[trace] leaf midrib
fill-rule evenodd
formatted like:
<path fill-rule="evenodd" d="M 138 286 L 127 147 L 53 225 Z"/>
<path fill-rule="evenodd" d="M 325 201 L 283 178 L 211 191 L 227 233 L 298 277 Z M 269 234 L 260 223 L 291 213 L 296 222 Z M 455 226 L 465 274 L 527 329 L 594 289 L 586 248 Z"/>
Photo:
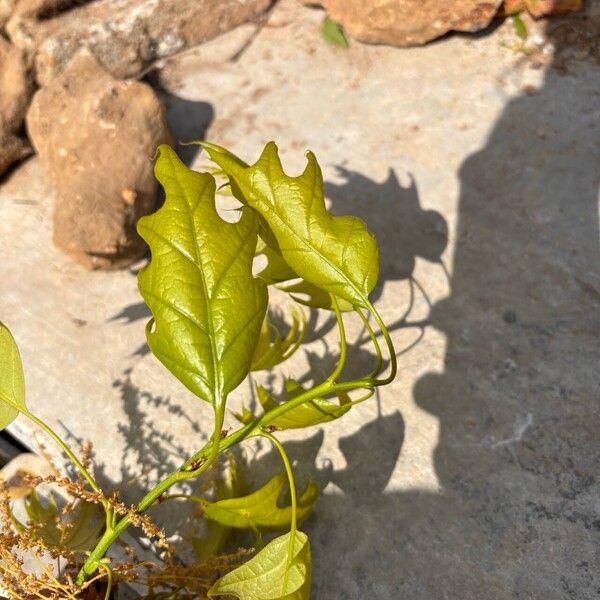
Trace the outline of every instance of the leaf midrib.
<path fill-rule="evenodd" d="M 172 177 L 179 188 L 182 197 L 188 210 L 187 212 L 193 238 L 194 246 L 195 263 L 198 268 L 199 275 L 207 308 L 207 322 L 212 361 L 214 386 L 213 392 L 215 396 L 213 400 L 216 406 L 221 406 L 222 400 L 222 381 L 221 374 L 217 367 L 217 354 L 211 300 L 208 290 L 203 268 L 204 264 L 199 254 L 199 243 L 193 216 L 195 211 L 188 199 L 185 189 L 178 177 Z M 198 206 L 212 178 L 208 176 L 207 181 L 199 195 Z M 173 171 L 177 173 L 177 166 L 170 156 L 170 160 Z"/>

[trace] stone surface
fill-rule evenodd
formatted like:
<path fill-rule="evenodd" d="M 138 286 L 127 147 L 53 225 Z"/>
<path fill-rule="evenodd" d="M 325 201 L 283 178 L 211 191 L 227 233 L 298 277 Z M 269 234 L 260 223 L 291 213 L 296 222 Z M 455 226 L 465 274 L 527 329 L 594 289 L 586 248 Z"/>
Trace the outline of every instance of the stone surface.
<path fill-rule="evenodd" d="M 55 18 L 36 22 L 31 20 L 17 28 L 8 30 L 16 44 L 33 47 L 35 54 L 36 71 L 39 84 L 44 85 L 63 70 L 75 52 L 82 47 L 88 47 L 105 68 L 115 76 L 121 78 L 138 76 L 154 61 L 206 41 L 265 12 L 273 0 L 182 0 L 175 2 L 168 0 L 100 0 L 63 13 Z"/>
<path fill-rule="evenodd" d="M 34 31 L 41 21 L 56 17 L 59 13 L 76 5 L 82 5 L 92 0 L 0 0 L 0 26 L 4 26 L 9 37 L 18 47 L 31 49 L 34 42 Z M 4 23 L 1 22 L 4 15 Z"/>
<path fill-rule="evenodd" d="M 599 349 L 598 146 L 600 68 L 590 60 L 572 60 L 564 76 L 551 67 L 534 68 L 526 55 L 508 49 L 516 40 L 510 21 L 477 40 L 456 35 L 424 47 L 403 50 L 354 44 L 346 51 L 326 44 L 318 35 L 323 14 L 282 0 L 256 38 L 249 25 L 167 62 L 159 77 L 182 126 L 180 139 L 196 138 L 195 126 L 213 112 L 206 138 L 226 145 L 246 160 L 254 160 L 267 139 L 278 141 L 286 170 L 300 173 L 306 148 L 314 150 L 322 166 L 333 210 L 363 215 L 381 243 L 383 262 L 375 303 L 391 327 L 401 366 L 397 380 L 370 402 L 354 408 L 339 422 L 285 436 L 289 452 L 298 462 L 298 484 L 310 472 L 324 488 L 315 516 L 303 526 L 312 536 L 314 599 L 525 600 L 592 599 L 598 591 L 598 427 Z M 37 157 L 24 163 L 0 189 L 0 318 L 13 329 L 25 362 L 29 406 L 74 443 L 85 438 L 94 441 L 100 476 L 124 484 L 129 499 L 199 446 L 212 425 L 210 407 L 192 398 L 144 348 L 146 318 L 132 272 L 85 272 L 52 247 L 49 221 L 52 193 Z M 329 367 L 338 342 L 331 321 L 324 315 L 315 323 L 320 333 L 280 372 L 307 378 L 310 367 L 322 375 Z M 247 444 L 248 459 L 263 473 L 260 484 L 282 466 L 268 447 Z M 372 352 L 352 346 L 352 373 L 371 368 Z M 20 417 L 10 431 L 35 447 L 34 429 Z M 246 382 L 230 398 L 234 410 L 251 396 Z M 347 320 L 351 343 L 362 337 L 360 322 Z M 203 157 L 183 147 L 187 162 L 201 167 Z"/>
<path fill-rule="evenodd" d="M 147 84 L 133 81 L 118 81 L 105 71 L 85 49 L 77 55 L 66 70 L 48 86 L 36 92 L 27 116 L 27 128 L 45 170 L 57 191 L 54 219 L 54 243 L 88 268 L 106 268 L 127 266 L 144 252 L 144 244 L 134 230 L 139 217 L 151 211 L 155 204 L 157 185 L 153 176 L 151 159 L 158 145 L 171 139 L 164 118 L 164 110 L 154 91 Z"/>
<path fill-rule="evenodd" d="M 365 2 L 361 0 L 320 0 L 330 17 L 343 25 L 345 32 L 352 37 L 363 42 L 401 46 L 420 45 L 437 38 L 451 31 L 476 32 L 488 26 L 502 4 L 502 0 L 451 0 L 443 2 L 436 0 L 378 0 L 374 2 Z"/>

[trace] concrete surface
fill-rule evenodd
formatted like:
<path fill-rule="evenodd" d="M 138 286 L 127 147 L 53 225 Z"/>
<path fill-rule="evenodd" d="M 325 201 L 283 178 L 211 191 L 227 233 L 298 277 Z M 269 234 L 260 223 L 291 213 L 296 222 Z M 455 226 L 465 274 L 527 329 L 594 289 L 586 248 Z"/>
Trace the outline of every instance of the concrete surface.
<path fill-rule="evenodd" d="M 403 50 L 354 44 L 346 51 L 325 45 L 317 32 L 322 14 L 284 0 L 257 34 L 251 25 L 165 63 L 151 78 L 164 88 L 174 128 L 181 140 L 206 136 L 252 161 L 267 140 L 278 140 L 288 170 L 299 171 L 306 147 L 314 150 L 322 165 L 333 210 L 363 215 L 379 240 L 384 258 L 376 305 L 390 324 L 399 351 L 400 377 L 374 401 L 356 408 L 340 422 L 289 437 L 289 449 L 301 473 L 312 473 L 325 489 L 315 517 L 307 523 L 314 554 L 314 599 L 592 599 L 600 594 L 599 496 L 600 284 L 598 224 L 600 69 L 591 59 L 572 63 L 565 75 L 550 67 L 534 69 L 528 57 L 505 47 L 514 38 L 509 23 L 476 38 L 453 36 L 424 48 Z M 0 189 L 0 316 L 15 332 L 26 366 L 30 408 L 74 439 L 94 441 L 102 479 L 126 484 L 130 498 L 199 445 L 211 426 L 208 407 L 194 399 L 143 349 L 145 316 L 133 272 L 91 273 L 70 262 L 50 244 L 52 194 L 34 158 L 13 173 Z M 326 316 L 317 325 L 326 334 L 282 369 L 305 378 L 328 369 L 337 339 Z M 280 468 L 271 452 L 249 446 L 248 456 L 264 475 Z M 371 354 L 365 346 L 353 350 L 352 370 L 367 369 Z M 38 438 L 21 418 L 10 431 L 33 446 Z M 250 389 L 243 383 L 230 402 L 237 408 Z M 182 148 L 186 161 L 202 164 L 195 148 Z M 357 322 L 348 325 L 353 341 L 362 336 Z"/>

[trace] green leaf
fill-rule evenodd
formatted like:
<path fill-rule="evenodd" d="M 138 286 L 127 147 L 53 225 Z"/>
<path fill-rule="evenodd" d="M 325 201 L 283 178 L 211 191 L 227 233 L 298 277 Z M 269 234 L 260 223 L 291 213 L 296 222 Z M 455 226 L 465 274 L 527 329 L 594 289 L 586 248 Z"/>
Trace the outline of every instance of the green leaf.
<path fill-rule="evenodd" d="M 266 284 L 252 276 L 252 263 L 257 240 L 257 221 L 252 211 L 243 208 L 241 218 L 237 223 L 226 223 L 217 213 L 215 205 L 215 181 L 211 175 L 198 173 L 187 168 L 168 145 L 160 145 L 155 172 L 166 193 L 165 205 L 152 215 L 139 219 L 138 230 L 152 251 L 152 260 L 138 275 L 139 290 L 154 315 L 146 330 L 149 347 L 156 356 L 180 381 L 201 398 L 222 410 L 226 397 L 247 375 L 267 305 Z"/>
<path fill-rule="evenodd" d="M 285 261 L 279 251 L 268 245 L 259 237 L 256 252 L 256 256 L 264 256 L 267 261 L 267 265 L 256 275 L 268 285 L 271 285 L 299 277 L 289 266 Z"/>
<path fill-rule="evenodd" d="M 324 399 L 318 398 L 304 403 L 291 409 L 284 414 L 274 419 L 270 424 L 280 430 L 289 429 L 298 429 L 335 420 L 349 411 L 353 404 L 347 393 L 340 391 L 338 395 L 339 405 Z M 262 386 L 257 386 L 257 396 L 265 412 L 271 410 L 279 405 Z M 288 401 L 305 392 L 304 388 L 297 382 L 292 379 L 288 379 L 286 384 Z"/>
<path fill-rule="evenodd" d="M 321 29 L 321 34 L 324 40 L 339 47 L 348 48 L 348 41 L 344 33 L 341 25 L 328 17 L 324 18 Z"/>
<path fill-rule="evenodd" d="M 275 538 L 250 560 L 218 580 L 208 592 L 208 596 L 212 598 L 223 595 L 232 595 L 242 600 L 306 600 L 310 599 L 311 577 L 311 558 L 309 541 L 304 533 L 297 531 Z"/>
<path fill-rule="evenodd" d="M 284 339 L 279 332 L 269 320 L 268 315 L 265 316 L 253 358 L 251 367 L 251 371 L 265 370 L 270 369 L 290 358 L 298 349 L 304 338 L 306 330 L 306 322 L 303 314 L 294 310 L 292 313 L 292 324 L 290 330 Z"/>
<path fill-rule="evenodd" d="M 44 543 L 60 552 L 84 553 L 92 549 L 96 544 L 100 536 L 101 531 L 104 526 L 103 514 L 97 505 L 83 501 L 79 501 L 74 511 L 61 515 L 54 496 L 50 494 L 46 502 L 42 502 L 34 489 L 25 499 L 24 505 L 28 518 L 27 525 L 20 524 L 13 516 L 14 522 L 21 531 L 28 529 L 34 537 L 41 539 Z"/>
<path fill-rule="evenodd" d="M 286 474 L 279 474 L 274 477 L 263 487 L 247 496 L 222 500 L 212 503 L 207 502 L 204 508 L 204 514 L 207 518 L 228 526 L 240 529 L 282 529 L 290 526 L 292 514 L 291 507 L 280 507 L 277 503 L 287 482 Z M 318 495 L 318 489 L 314 481 L 309 481 L 304 491 L 298 500 L 297 518 L 300 522 L 305 519 L 311 514 Z"/>
<path fill-rule="evenodd" d="M 275 143 L 269 141 L 258 161 L 250 167 L 224 148 L 208 143 L 202 142 L 212 160 L 226 172 L 231 181 L 233 193 L 239 200 L 255 209 L 261 216 L 272 232 L 284 260 L 297 275 L 327 292 L 336 295 L 355 306 L 369 307 L 368 296 L 376 284 L 379 268 L 379 253 L 376 241 L 360 218 L 348 216 L 339 217 L 329 214 L 324 203 L 322 172 L 312 152 L 307 152 L 307 165 L 303 173 L 295 178 L 284 174 Z"/>
<path fill-rule="evenodd" d="M 8 328 L 0 321 L 0 430 L 6 428 L 17 416 L 21 412 L 26 411 L 25 398 L 25 388 L 22 364 L 18 348 L 14 339 Z"/>
<path fill-rule="evenodd" d="M 521 40 L 526 40 L 528 36 L 527 28 L 520 15 L 515 13 L 512 18 L 513 25 L 515 33 Z"/>

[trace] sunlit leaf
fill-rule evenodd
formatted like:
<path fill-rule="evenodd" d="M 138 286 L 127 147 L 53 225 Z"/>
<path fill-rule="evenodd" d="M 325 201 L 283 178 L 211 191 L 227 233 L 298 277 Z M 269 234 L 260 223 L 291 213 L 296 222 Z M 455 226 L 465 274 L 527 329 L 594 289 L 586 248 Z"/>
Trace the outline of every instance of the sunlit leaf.
<path fill-rule="evenodd" d="M 279 251 L 268 245 L 259 237 L 255 256 L 263 256 L 267 263 L 260 272 L 256 276 L 263 280 L 267 285 L 271 285 L 297 278 L 298 276 L 285 261 Z"/>
<path fill-rule="evenodd" d="M 353 404 L 349 396 L 341 390 L 338 394 L 339 404 L 323 399 L 318 398 L 304 403 L 287 411 L 282 415 L 274 419 L 270 424 L 280 430 L 302 428 L 335 420 L 349 411 Z M 262 386 L 257 386 L 257 396 L 265 412 L 274 409 L 279 405 Z M 292 379 L 288 379 L 286 384 L 288 401 L 298 396 L 305 391 L 300 384 Z"/>
<path fill-rule="evenodd" d="M 210 598 L 231 594 L 241 600 L 306 600 L 310 599 L 311 575 L 311 558 L 309 541 L 304 533 L 297 531 L 276 538 L 246 563 L 227 574 L 216 582 L 208 593 Z"/>
<path fill-rule="evenodd" d="M 272 142 L 268 143 L 258 161 L 254 165 L 249 166 L 225 149 L 215 145 L 202 142 L 212 160 L 226 172 L 231 182 L 233 193 L 239 200 L 257 210 L 270 229 L 285 261 L 297 275 L 327 292 L 344 299 L 354 306 L 368 307 L 368 296 L 376 284 L 379 267 L 379 253 L 376 241 L 360 218 L 348 216 L 333 216 L 327 211 L 324 200 L 322 173 L 313 153 L 307 152 L 307 165 L 303 173 L 295 178 L 284 173 L 278 154 L 277 146 Z"/>
<path fill-rule="evenodd" d="M 21 410 L 26 410 L 25 401 L 25 389 L 23 369 L 18 348 L 14 339 L 8 328 L 0 321 L 0 430 L 4 429 L 15 419 Z"/>
<path fill-rule="evenodd" d="M 278 501 L 287 482 L 286 474 L 279 474 L 274 477 L 264 486 L 251 494 L 243 497 L 227 499 L 212 503 L 207 502 L 204 508 L 204 515 L 208 518 L 228 526 L 240 529 L 283 529 L 290 526 L 292 513 L 290 506 L 280 507 Z M 304 491 L 298 499 L 297 514 L 298 522 L 306 519 L 312 511 L 318 495 L 318 489 L 314 481 L 309 481 Z"/>
<path fill-rule="evenodd" d="M 227 223 L 218 215 L 215 205 L 215 181 L 211 175 L 194 172 L 185 166 L 170 147 L 162 144 L 155 169 L 156 175 L 166 191 L 166 199 L 162 208 L 152 215 L 139 219 L 138 230 L 151 249 L 153 259 L 138 275 L 140 292 L 154 316 L 147 328 L 148 344 L 154 354 L 180 381 L 201 398 L 222 409 L 226 395 L 242 381 L 249 371 L 255 345 L 266 310 L 267 296 L 265 284 L 252 276 L 252 265 L 257 237 L 257 221 L 253 212 L 245 209 L 237 223 Z"/>
<path fill-rule="evenodd" d="M 306 329 L 306 322 L 302 313 L 298 314 L 298 311 L 292 311 L 292 324 L 290 330 L 286 336 L 282 337 L 280 333 L 270 321 L 268 315 L 265 316 L 251 365 L 251 371 L 270 369 L 290 358 L 296 351 L 299 347 L 304 337 Z"/>
<path fill-rule="evenodd" d="M 328 17 L 325 18 L 322 23 L 321 32 L 323 39 L 331 44 L 344 48 L 348 48 L 348 41 L 344 33 L 342 26 Z"/>

